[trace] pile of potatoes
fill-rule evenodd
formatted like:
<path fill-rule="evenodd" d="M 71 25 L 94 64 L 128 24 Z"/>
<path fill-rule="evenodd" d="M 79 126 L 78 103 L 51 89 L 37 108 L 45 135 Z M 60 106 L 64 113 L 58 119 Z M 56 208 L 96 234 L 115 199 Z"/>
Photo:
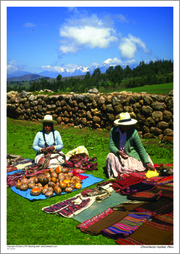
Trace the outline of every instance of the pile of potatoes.
<path fill-rule="evenodd" d="M 81 180 L 78 176 L 74 176 L 72 172 L 69 172 L 68 168 L 65 168 L 61 166 L 57 166 L 55 169 L 53 168 L 48 169 L 41 174 L 37 177 L 30 177 L 30 179 L 27 179 L 24 174 L 22 180 L 18 180 L 17 185 L 16 183 L 16 188 L 22 190 L 22 191 L 26 191 L 27 189 L 31 189 L 30 195 L 37 196 L 43 193 L 46 197 L 50 197 L 54 194 L 52 193 L 61 194 L 61 192 L 65 192 L 70 193 L 74 189 L 80 189 L 81 187 Z"/>

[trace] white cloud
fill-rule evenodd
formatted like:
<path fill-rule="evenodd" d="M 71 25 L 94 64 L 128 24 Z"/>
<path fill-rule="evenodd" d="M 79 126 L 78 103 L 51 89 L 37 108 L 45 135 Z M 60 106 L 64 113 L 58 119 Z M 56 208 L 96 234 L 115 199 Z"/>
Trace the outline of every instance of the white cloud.
<path fill-rule="evenodd" d="M 110 66 L 114 66 L 118 65 L 125 66 L 129 65 L 134 64 L 136 63 L 135 59 L 127 60 L 128 61 L 123 61 L 117 58 L 113 58 L 113 59 L 110 58 L 108 59 L 104 61 L 103 60 L 103 64 L 106 64 Z"/>
<path fill-rule="evenodd" d="M 87 45 L 92 48 L 98 47 L 99 48 L 107 48 L 110 44 L 112 42 L 117 40 L 117 38 L 111 34 L 115 32 L 114 31 L 113 29 L 105 28 L 101 28 L 89 26 L 86 26 L 82 27 L 66 27 L 62 30 L 60 31 L 60 35 L 67 38 L 72 39 L 76 45 L 82 46 L 86 46 Z M 72 45 L 67 46 L 64 45 L 59 48 L 64 52 L 62 53 L 73 52 Z M 76 49 L 78 48 L 77 46 Z"/>
<path fill-rule="evenodd" d="M 27 67 L 26 64 L 20 65 L 14 60 L 13 60 L 8 63 L 10 64 L 7 64 L 7 74 L 13 74 L 14 72 L 21 71 L 27 71 Z"/>
<path fill-rule="evenodd" d="M 59 66 L 52 66 L 49 65 L 45 66 L 40 67 L 45 71 L 59 72 L 63 72 L 68 70 L 65 68 L 63 68 Z"/>
<path fill-rule="evenodd" d="M 115 18 L 119 19 L 117 20 L 120 21 L 122 23 L 128 23 L 128 21 L 125 17 L 124 15 L 120 14 L 116 15 L 115 14 Z"/>
<path fill-rule="evenodd" d="M 108 65 L 112 65 L 116 66 L 117 65 L 121 65 L 123 62 L 120 60 L 116 58 L 111 59 L 111 58 L 108 59 L 103 62 L 104 63 Z"/>
<path fill-rule="evenodd" d="M 17 63 L 13 60 L 7 65 L 7 73 L 10 74 L 14 72 L 18 71 Z"/>
<path fill-rule="evenodd" d="M 119 47 L 121 54 L 122 58 L 126 59 L 130 59 L 134 58 L 136 53 L 137 53 L 139 49 L 141 49 L 146 53 L 150 53 L 150 49 L 149 51 L 146 47 L 146 44 L 139 38 L 132 36 L 132 34 L 129 34 L 128 37 L 122 38 L 121 42 L 119 46 Z"/>
<path fill-rule="evenodd" d="M 25 22 L 24 27 L 28 28 L 31 27 L 35 27 L 37 25 L 29 22 L 27 23 L 26 24 Z"/>
<path fill-rule="evenodd" d="M 68 52 L 74 53 L 81 49 L 85 47 L 96 48 L 105 48 L 109 47 L 112 43 L 117 41 L 116 33 L 114 29 L 108 25 L 108 24 L 105 19 L 100 19 L 94 14 L 90 16 L 84 14 L 78 13 L 78 15 L 73 17 L 72 19 L 68 19 L 64 25 L 60 28 L 60 36 L 65 40 L 61 41 L 61 45 L 59 48 L 62 53 L 70 53 Z"/>

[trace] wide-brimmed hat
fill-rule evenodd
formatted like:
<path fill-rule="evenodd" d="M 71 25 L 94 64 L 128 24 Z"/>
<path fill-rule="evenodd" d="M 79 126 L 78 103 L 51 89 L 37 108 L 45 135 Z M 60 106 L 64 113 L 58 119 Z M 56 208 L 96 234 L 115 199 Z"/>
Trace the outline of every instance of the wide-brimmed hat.
<path fill-rule="evenodd" d="M 50 115 L 46 115 L 46 117 L 45 115 L 43 120 L 39 120 L 39 122 L 43 123 L 47 122 L 50 123 L 55 124 L 58 122 L 52 119 L 54 118 Z"/>
<path fill-rule="evenodd" d="M 124 112 L 126 113 L 120 113 L 119 115 L 119 119 L 116 119 L 114 122 L 115 124 L 120 125 L 132 125 L 137 123 L 137 120 L 131 118 L 128 112 Z"/>

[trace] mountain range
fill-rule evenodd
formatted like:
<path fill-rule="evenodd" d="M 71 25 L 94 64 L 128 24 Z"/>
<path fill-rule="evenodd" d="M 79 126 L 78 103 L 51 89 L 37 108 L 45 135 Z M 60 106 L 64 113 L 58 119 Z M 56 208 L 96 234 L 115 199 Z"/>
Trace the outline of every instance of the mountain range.
<path fill-rule="evenodd" d="M 21 71 L 15 72 L 11 74 L 7 74 L 7 80 L 10 81 L 27 81 L 39 79 L 43 77 L 51 78 L 55 78 L 60 74 L 62 77 L 63 78 L 67 77 L 76 76 L 86 75 L 87 72 L 90 72 L 90 75 L 92 75 L 95 69 L 98 68 L 100 69 L 101 73 L 105 73 L 106 71 L 110 66 L 104 65 L 100 66 L 95 66 L 88 68 L 86 68 L 82 66 L 72 71 L 67 70 L 69 69 L 64 68 L 62 72 L 46 71 L 45 71 L 38 73 L 33 73 Z M 136 66 L 129 66 L 130 68 L 134 68 Z"/>

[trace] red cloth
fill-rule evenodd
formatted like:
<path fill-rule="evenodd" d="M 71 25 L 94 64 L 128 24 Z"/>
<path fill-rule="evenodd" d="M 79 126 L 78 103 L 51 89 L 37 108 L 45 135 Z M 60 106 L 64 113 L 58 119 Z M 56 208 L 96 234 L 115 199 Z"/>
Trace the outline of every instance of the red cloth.
<path fill-rule="evenodd" d="M 76 170 L 73 170 L 73 174 L 74 176 L 78 176 L 81 180 L 88 178 L 88 176 L 84 176 L 76 172 Z"/>

